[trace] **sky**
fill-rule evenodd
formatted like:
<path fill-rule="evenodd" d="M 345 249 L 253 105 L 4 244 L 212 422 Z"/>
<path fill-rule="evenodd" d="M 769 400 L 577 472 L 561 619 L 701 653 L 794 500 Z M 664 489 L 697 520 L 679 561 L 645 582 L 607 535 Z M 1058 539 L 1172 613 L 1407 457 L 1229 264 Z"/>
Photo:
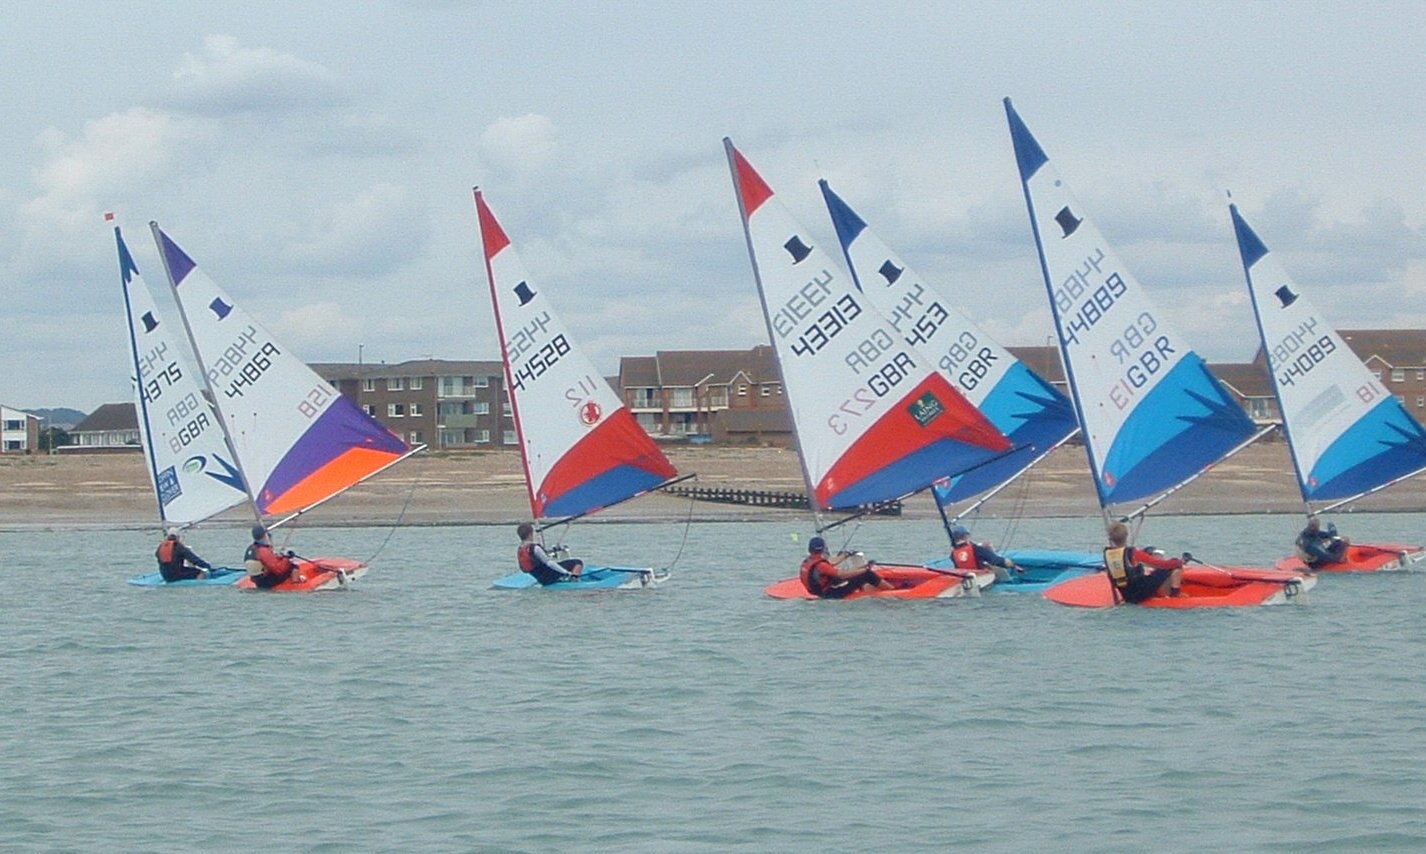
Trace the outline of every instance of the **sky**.
<path fill-rule="evenodd" d="M 891 247 L 1006 345 L 1047 344 L 1053 327 L 1000 99 L 1008 96 L 1091 217 L 1158 303 L 1209 361 L 1248 361 L 1257 340 L 1224 195 L 1227 189 L 1267 245 L 1338 328 L 1426 327 L 1426 8 L 1417 3 L 455 2 L 56 2 L 7 10 L 0 109 L 0 398 L 7 406 L 92 408 L 130 399 L 123 304 L 111 225 L 102 216 L 113 210 L 149 286 L 172 306 L 146 223 L 154 219 L 215 280 L 308 362 L 499 358 L 470 189 L 479 184 L 526 266 L 600 370 L 612 375 L 622 354 L 749 347 L 767 339 L 721 141 L 728 135 L 817 239 L 836 245 L 815 181 L 823 176 Z"/>

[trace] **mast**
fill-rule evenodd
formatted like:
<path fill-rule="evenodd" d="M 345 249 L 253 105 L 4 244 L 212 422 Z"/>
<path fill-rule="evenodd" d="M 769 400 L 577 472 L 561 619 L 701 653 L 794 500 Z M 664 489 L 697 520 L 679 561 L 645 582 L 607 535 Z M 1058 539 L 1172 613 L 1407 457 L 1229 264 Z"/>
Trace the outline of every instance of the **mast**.
<path fill-rule="evenodd" d="M 143 431 L 143 446 L 162 526 L 166 525 L 167 519 L 157 480 L 157 463 L 153 447 L 153 439 L 148 410 L 148 397 L 144 389 L 139 362 L 137 339 L 134 330 L 134 318 L 130 295 L 130 288 L 134 275 L 139 272 L 122 238 L 120 227 L 115 224 L 114 231 L 118 252 L 132 366 L 141 427 Z"/>
<path fill-rule="evenodd" d="M 723 140 L 745 236 L 745 241 L 754 274 L 755 283 L 759 293 L 761 307 L 770 344 L 776 341 L 760 271 L 752 240 L 749 222 L 749 213 L 746 208 L 736 162 L 736 150 L 728 136 Z M 822 518 L 822 510 L 817 501 L 815 485 L 811 477 L 794 413 L 794 440 L 797 447 L 799 464 L 804 477 L 810 506 L 814 516 L 814 525 L 820 529 Z M 774 345 L 772 350 L 780 381 L 785 393 L 788 389 L 781 360 Z"/>
<path fill-rule="evenodd" d="M 482 252 L 502 359 L 502 372 L 505 383 L 504 391 L 510 402 L 513 421 L 515 425 L 530 508 L 534 520 L 541 516 L 536 499 L 533 478 L 511 371 L 511 365 L 495 281 L 491 263 L 490 238 L 487 232 L 487 219 L 494 223 L 494 218 L 484 201 L 482 193 L 477 185 L 473 190 L 482 245 Z"/>
<path fill-rule="evenodd" d="M 168 256 L 163 247 L 163 236 L 157 221 L 150 221 L 150 226 L 167 279 L 175 296 L 175 300 L 190 348 L 198 365 L 198 371 L 202 378 L 205 393 L 216 415 L 227 448 L 240 475 L 250 508 L 257 523 L 262 523 L 262 518 L 252 484 L 244 467 L 242 458 L 236 451 L 225 412 L 212 386 L 211 378 L 193 334 L 183 301 L 177 297 L 177 284 L 171 268 Z"/>

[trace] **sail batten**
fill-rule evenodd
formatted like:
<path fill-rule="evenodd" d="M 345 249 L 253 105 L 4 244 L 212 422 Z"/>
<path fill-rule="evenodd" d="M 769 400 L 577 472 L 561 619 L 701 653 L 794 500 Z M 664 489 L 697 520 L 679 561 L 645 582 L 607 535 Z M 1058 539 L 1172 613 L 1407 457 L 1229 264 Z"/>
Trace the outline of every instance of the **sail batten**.
<path fill-rule="evenodd" d="M 1254 432 L 1253 423 L 1128 270 L 1076 200 L 1007 98 L 1005 107 L 1061 353 L 1079 417 L 1100 503 L 1103 507 L 1140 500 L 1165 491 L 1218 461 Z"/>
<path fill-rule="evenodd" d="M 583 515 L 651 490 L 678 473 L 576 343 L 554 311 L 542 288 L 534 286 L 512 244 L 478 189 L 474 195 L 488 281 L 508 391 L 524 467 L 531 510 L 535 518 Z"/>
<path fill-rule="evenodd" d="M 766 323 L 780 369 L 812 503 L 819 510 L 843 509 L 900 498 L 988 461 L 1011 447 L 1010 442 L 910 345 L 777 198 L 771 188 L 727 138 L 725 148 Z"/>
<path fill-rule="evenodd" d="M 1426 468 L 1426 432 L 1375 376 L 1290 277 L 1245 220 L 1235 204 L 1229 204 L 1230 215 L 1240 251 L 1266 365 L 1281 413 L 1303 502 L 1351 500 Z"/>

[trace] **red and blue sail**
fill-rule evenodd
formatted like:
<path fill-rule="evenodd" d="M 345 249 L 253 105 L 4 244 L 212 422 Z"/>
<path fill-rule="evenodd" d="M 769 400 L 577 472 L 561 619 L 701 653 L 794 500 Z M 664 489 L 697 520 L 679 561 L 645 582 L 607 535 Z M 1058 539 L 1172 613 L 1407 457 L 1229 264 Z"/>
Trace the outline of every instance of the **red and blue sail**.
<path fill-rule="evenodd" d="M 582 515 L 647 492 L 678 473 L 576 344 L 554 311 L 543 287 L 534 287 L 523 264 L 479 190 L 474 191 L 489 286 L 502 353 L 507 386 L 523 460 L 532 513 L 537 517 Z"/>

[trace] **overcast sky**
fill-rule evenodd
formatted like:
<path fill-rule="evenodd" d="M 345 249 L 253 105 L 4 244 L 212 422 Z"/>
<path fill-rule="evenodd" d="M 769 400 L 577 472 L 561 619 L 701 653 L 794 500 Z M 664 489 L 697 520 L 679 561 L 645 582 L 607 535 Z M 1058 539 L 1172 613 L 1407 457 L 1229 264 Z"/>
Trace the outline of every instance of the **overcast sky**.
<path fill-rule="evenodd" d="M 619 356 L 672 349 L 749 347 L 766 339 L 720 138 L 728 134 L 817 238 L 835 244 L 815 183 L 822 176 L 921 274 L 961 298 L 1002 344 L 1045 343 L 1052 327 L 1000 99 L 1009 96 L 1081 202 L 1155 298 L 1210 360 L 1248 360 L 1256 347 L 1249 304 L 1222 191 L 1228 189 L 1266 243 L 1339 327 L 1426 326 L 1426 8 L 1419 3 L 730 3 L 260 2 L 55 2 L 7 9 L 0 94 L 0 401 L 13 406 L 94 406 L 129 399 L 121 292 L 107 210 L 115 211 L 142 272 L 164 305 L 172 305 L 146 224 L 157 219 L 211 276 L 307 361 L 383 361 L 498 358 L 469 188 L 480 185 L 530 271 L 603 372 L 613 373 Z"/>

